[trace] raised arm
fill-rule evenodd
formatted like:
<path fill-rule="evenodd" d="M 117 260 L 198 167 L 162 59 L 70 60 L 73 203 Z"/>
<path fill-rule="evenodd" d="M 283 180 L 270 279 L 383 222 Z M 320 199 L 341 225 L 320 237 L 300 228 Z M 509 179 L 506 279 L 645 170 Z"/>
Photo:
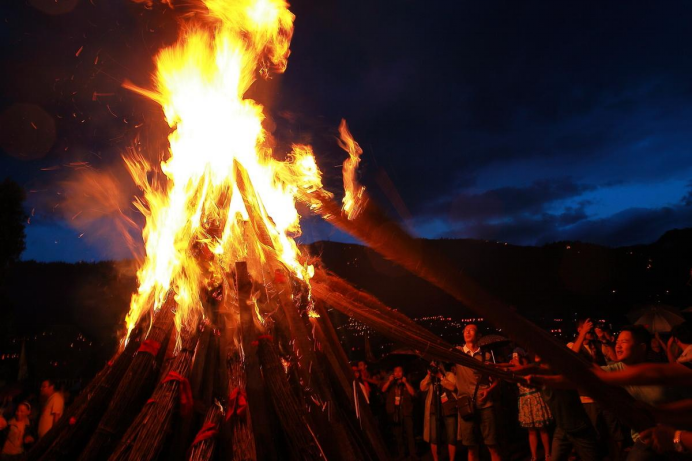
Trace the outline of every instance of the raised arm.
<path fill-rule="evenodd" d="M 590 319 L 586 319 L 585 321 L 579 329 L 578 336 L 570 348 L 575 352 L 579 353 L 584 342 L 585 338 L 587 334 L 592 329 L 593 325 L 592 321 Z"/>

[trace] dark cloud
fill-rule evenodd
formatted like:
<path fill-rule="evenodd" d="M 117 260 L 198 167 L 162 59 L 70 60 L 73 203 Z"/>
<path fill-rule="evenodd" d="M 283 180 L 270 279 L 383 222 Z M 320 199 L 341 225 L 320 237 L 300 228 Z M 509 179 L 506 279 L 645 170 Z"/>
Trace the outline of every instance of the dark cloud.
<path fill-rule="evenodd" d="M 501 218 L 509 218 L 521 215 L 539 215 L 545 212 L 547 207 L 554 202 L 567 199 L 595 189 L 595 186 L 577 184 L 570 179 L 558 179 L 537 181 L 527 187 L 506 187 L 489 190 L 481 193 L 462 193 L 452 198 L 449 212 L 449 216 L 452 221 L 464 221 L 487 220 Z M 566 219 L 571 216 L 575 219 L 577 211 L 572 206 L 566 210 Z"/>
<path fill-rule="evenodd" d="M 550 240 L 576 240 L 601 244 L 611 246 L 618 246 L 653 242 L 667 230 L 675 228 L 685 228 L 691 226 L 691 209 L 690 202 L 680 202 L 682 203 L 656 209 L 630 208 L 606 218 L 583 221 L 575 226 L 561 233 L 555 234 Z M 550 239 L 544 238 L 544 243 Z"/>
<path fill-rule="evenodd" d="M 468 222 L 454 230 L 446 233 L 443 237 L 467 237 L 489 239 L 521 245 L 537 245 L 564 240 L 588 242 L 610 246 L 619 246 L 654 242 L 669 229 L 691 227 L 690 195 L 681 202 L 660 208 L 631 208 L 604 218 L 588 219 L 582 207 L 569 207 L 562 213 L 555 214 L 545 213 L 538 215 L 523 215 L 495 221 L 474 221 Z"/>

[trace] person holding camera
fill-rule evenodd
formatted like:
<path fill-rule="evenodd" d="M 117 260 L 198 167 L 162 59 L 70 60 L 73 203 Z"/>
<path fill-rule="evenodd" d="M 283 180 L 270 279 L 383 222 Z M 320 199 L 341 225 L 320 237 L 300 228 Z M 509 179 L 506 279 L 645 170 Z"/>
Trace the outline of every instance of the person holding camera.
<path fill-rule="evenodd" d="M 456 449 L 457 415 L 456 377 L 452 372 L 446 372 L 442 366 L 434 362 L 429 368 L 428 373 L 420 384 L 420 390 L 427 393 L 425 400 L 424 429 L 423 440 L 430 443 L 433 460 L 438 460 L 438 446 L 440 442 L 440 436 L 444 429 L 448 448 L 449 460 L 454 461 Z"/>
<path fill-rule="evenodd" d="M 501 460 L 497 439 L 496 427 L 492 396 L 493 391 L 498 385 L 498 381 L 488 375 L 482 374 L 473 369 L 457 364 L 455 368 L 459 407 L 458 430 L 458 438 L 467 449 L 469 461 L 479 460 L 479 439 L 477 435 L 481 434 L 483 444 L 487 447 L 493 461 Z M 473 324 L 468 324 L 463 331 L 465 344 L 457 348 L 467 355 L 481 362 L 490 362 L 490 354 L 482 352 L 479 343 L 481 336 L 477 326 Z"/>
<path fill-rule="evenodd" d="M 412 399 L 415 394 L 415 390 L 408 382 L 400 365 L 394 368 L 393 373 L 386 382 L 382 385 L 382 392 L 386 394 L 386 411 L 388 418 L 389 425 L 395 438 L 397 452 L 399 460 L 403 460 L 405 455 L 404 437 L 405 437 L 410 459 L 415 459 L 416 455 L 413 430 L 413 422 L 412 418 L 413 410 L 413 404 Z"/>

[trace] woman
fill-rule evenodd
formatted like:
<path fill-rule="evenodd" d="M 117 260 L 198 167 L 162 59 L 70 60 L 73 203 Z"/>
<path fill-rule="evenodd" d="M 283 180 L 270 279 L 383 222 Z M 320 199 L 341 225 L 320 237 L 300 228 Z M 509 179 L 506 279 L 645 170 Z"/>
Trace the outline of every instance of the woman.
<path fill-rule="evenodd" d="M 445 432 L 449 455 L 451 461 L 455 460 L 457 428 L 457 409 L 456 405 L 457 397 L 455 393 L 456 387 L 456 376 L 451 372 L 446 372 L 442 367 L 438 367 L 437 372 L 432 373 L 433 366 L 420 384 L 420 390 L 427 393 L 425 403 L 424 426 L 424 440 L 430 443 L 433 460 L 438 461 L 438 447 L 441 439 L 438 434 L 438 425 L 436 409 L 433 399 L 435 392 L 434 382 L 440 381 L 440 403 L 441 429 Z"/>
<path fill-rule="evenodd" d="M 24 445 L 34 443 L 34 438 L 29 434 L 30 426 L 29 416 L 31 412 L 31 407 L 29 403 L 25 401 L 18 405 L 14 417 L 7 421 L 0 416 L 0 430 L 7 430 L 7 436 L 1 452 L 2 455 L 15 456 L 20 455 L 24 453 Z"/>
<path fill-rule="evenodd" d="M 528 429 L 528 435 L 532 462 L 537 460 L 538 439 L 541 438 L 542 443 L 546 460 L 550 460 L 551 449 L 548 428 L 552 421 L 551 413 L 547 405 L 542 398 L 538 389 L 518 383 L 517 385 L 519 390 L 518 401 L 518 419 L 522 427 Z M 518 366 L 524 366 L 528 364 L 527 355 L 522 349 L 518 348 L 513 352 L 512 363 Z"/>

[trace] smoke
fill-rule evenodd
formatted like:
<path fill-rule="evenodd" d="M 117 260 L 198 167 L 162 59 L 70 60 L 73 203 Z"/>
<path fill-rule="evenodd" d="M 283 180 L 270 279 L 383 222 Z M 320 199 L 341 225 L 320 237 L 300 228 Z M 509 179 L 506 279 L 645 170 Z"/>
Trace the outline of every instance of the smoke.
<path fill-rule="evenodd" d="M 101 248 L 107 249 L 110 255 L 141 260 L 145 254 L 141 234 L 143 224 L 139 213 L 132 205 L 138 191 L 123 165 L 119 163 L 105 170 L 98 170 L 89 167 L 76 170 L 66 179 L 60 183 L 63 199 L 61 206 L 62 218 L 85 239 Z"/>

